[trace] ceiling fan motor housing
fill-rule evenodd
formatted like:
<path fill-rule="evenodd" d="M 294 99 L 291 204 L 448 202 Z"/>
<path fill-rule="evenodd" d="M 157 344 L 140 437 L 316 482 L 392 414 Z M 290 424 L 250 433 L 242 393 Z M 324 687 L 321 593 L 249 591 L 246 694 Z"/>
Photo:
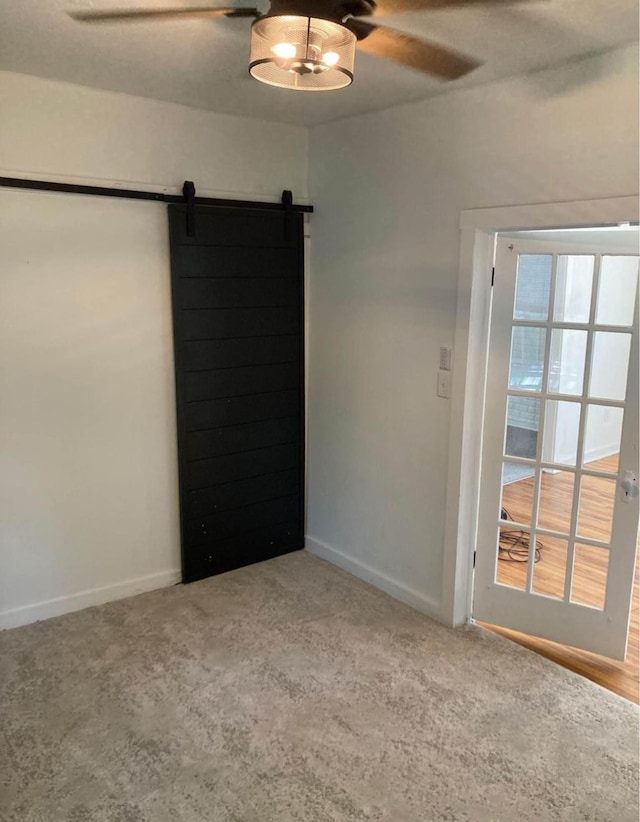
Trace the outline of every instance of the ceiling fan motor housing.
<path fill-rule="evenodd" d="M 282 16 L 293 15 L 297 16 L 331 20 L 340 23 L 348 16 L 364 16 L 371 15 L 376 7 L 376 3 L 371 0 L 272 0 L 267 16 Z"/>
<path fill-rule="evenodd" d="M 352 13 L 369 14 L 374 6 L 367 0 L 349 0 L 329 3 L 325 0 L 273 0 L 269 13 L 253 21 L 249 70 L 255 79 L 273 86 L 310 91 L 334 90 L 350 85 L 353 80 L 353 74 L 357 36 L 342 23 Z"/>

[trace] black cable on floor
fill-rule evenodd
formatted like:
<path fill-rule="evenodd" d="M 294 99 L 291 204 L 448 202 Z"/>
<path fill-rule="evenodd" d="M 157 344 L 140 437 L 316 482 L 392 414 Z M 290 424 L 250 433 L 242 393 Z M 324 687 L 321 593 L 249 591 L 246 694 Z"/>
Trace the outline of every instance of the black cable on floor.
<path fill-rule="evenodd" d="M 500 532 L 498 559 L 502 561 L 523 563 L 528 561 L 531 542 L 529 534 L 522 530 L 503 530 L 501 527 Z M 536 540 L 535 554 L 534 561 L 536 564 L 541 558 L 541 549 L 545 546 L 538 540 Z M 504 506 L 501 510 L 501 520 L 513 521 L 513 519 Z"/>

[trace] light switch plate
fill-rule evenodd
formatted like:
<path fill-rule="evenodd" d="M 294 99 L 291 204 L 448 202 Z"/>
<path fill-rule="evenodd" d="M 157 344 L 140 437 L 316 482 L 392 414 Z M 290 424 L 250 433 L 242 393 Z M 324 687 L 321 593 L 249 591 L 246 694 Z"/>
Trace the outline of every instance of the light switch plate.
<path fill-rule="evenodd" d="M 437 396 L 443 398 L 450 398 L 451 388 L 451 373 L 447 371 L 442 370 L 438 371 L 437 388 Z"/>

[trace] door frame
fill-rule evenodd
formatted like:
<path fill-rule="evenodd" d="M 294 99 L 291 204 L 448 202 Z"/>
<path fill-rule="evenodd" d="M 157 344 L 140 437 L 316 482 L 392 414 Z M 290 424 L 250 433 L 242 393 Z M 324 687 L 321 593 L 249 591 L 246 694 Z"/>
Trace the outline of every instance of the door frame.
<path fill-rule="evenodd" d="M 468 623 L 472 616 L 473 570 L 478 518 L 484 403 L 484 388 L 486 380 L 493 259 L 496 233 L 507 231 L 615 226 L 625 222 L 637 222 L 640 209 L 640 196 L 632 195 L 623 197 L 466 210 L 461 212 L 460 223 L 461 237 L 454 350 L 456 360 L 453 374 L 448 473 L 445 516 L 445 536 L 441 617 L 443 622 L 454 627 Z"/>

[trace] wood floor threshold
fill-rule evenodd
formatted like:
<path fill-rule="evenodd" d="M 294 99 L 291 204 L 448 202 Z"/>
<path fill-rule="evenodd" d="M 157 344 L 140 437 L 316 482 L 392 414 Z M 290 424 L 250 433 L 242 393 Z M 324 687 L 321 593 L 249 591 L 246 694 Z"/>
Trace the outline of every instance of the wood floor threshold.
<path fill-rule="evenodd" d="M 635 659 L 631 658 L 631 648 L 626 662 L 621 662 L 557 643 L 485 623 L 477 623 L 484 627 L 507 638 L 588 679 L 636 704 L 640 704 L 640 690 L 638 681 L 637 644 Z"/>

